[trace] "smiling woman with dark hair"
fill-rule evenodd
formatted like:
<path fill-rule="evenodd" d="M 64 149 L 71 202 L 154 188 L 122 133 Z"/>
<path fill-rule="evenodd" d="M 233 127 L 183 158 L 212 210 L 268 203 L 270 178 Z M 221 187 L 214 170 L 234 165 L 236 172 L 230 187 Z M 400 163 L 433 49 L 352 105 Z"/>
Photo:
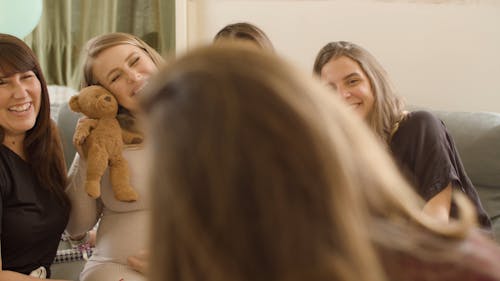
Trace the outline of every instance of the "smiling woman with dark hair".
<path fill-rule="evenodd" d="M 2 143 L 0 147 L 0 214 L 1 222 L 0 233 L 1 239 L 0 280 L 35 280 L 27 275 L 42 277 L 50 277 L 50 266 L 55 256 L 60 239 L 68 220 L 68 215 L 70 208 L 68 199 L 64 192 L 67 180 L 66 171 L 61 142 L 54 123 L 50 118 L 50 107 L 47 86 L 37 59 L 31 49 L 21 39 L 5 34 L 0 34 L 0 139 Z"/>

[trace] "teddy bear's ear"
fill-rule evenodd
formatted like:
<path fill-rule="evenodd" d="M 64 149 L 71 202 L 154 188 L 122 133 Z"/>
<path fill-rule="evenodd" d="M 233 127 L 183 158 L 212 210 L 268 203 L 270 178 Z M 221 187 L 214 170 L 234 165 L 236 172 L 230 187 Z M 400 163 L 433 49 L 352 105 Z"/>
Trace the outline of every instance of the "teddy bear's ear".
<path fill-rule="evenodd" d="M 69 101 L 69 106 L 72 111 L 77 112 L 81 112 L 81 109 L 79 103 L 79 98 L 76 94 L 75 96 L 72 96 Z"/>

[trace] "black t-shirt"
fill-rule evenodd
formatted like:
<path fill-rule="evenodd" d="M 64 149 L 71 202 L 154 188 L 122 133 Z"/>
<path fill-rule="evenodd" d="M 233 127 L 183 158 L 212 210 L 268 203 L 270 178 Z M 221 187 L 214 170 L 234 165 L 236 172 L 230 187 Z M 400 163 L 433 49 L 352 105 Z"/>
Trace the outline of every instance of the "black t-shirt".
<path fill-rule="evenodd" d="M 40 185 L 34 174 L 30 165 L 11 150 L 0 143 L 0 194 L 1 200 L 0 207 L 1 229 L 0 227 L 2 268 L 8 270 L 26 274 L 41 266 L 45 266 L 48 270 L 55 256 L 60 239 L 68 221 L 69 209 L 63 206 L 53 193 L 46 188 Z"/>
<path fill-rule="evenodd" d="M 475 206 L 478 213 L 478 219 L 481 226 L 491 230 L 491 223 L 486 213 L 483 208 L 476 191 L 472 183 L 466 174 L 464 168 L 453 141 L 446 128 L 443 122 L 431 113 L 424 111 L 410 112 L 407 117 L 401 122 L 399 128 L 391 140 L 390 145 L 391 150 L 396 161 L 399 165 L 407 179 L 416 189 L 417 193 L 427 201 L 436 195 L 441 191 L 451 182 L 454 189 L 458 189 L 465 193 Z M 451 217 L 457 217 L 457 210 L 456 205 L 452 202 L 450 213 Z"/>

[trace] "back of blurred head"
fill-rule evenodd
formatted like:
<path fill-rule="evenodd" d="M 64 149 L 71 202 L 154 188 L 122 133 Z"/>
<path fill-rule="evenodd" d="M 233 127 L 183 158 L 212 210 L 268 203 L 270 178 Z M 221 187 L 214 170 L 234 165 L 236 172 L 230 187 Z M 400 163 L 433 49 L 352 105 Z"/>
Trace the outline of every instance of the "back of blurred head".
<path fill-rule="evenodd" d="M 374 217 L 398 216 L 404 219 L 412 215 L 418 208 L 412 192 L 396 172 L 393 165 L 367 128 L 321 87 L 304 75 L 297 74 L 292 67 L 273 56 L 249 47 L 219 45 L 197 50 L 174 62 L 158 76 L 143 103 L 147 116 L 153 158 L 150 164 L 153 201 L 153 280 L 384 280 L 371 239 L 376 231 L 369 229 Z"/>
<path fill-rule="evenodd" d="M 274 48 L 272 43 L 266 34 L 258 27 L 250 23 L 242 22 L 227 25 L 220 30 L 214 37 L 214 42 L 217 43 L 228 41 L 237 41 L 251 43 L 256 46 L 263 50 L 274 52 Z"/>

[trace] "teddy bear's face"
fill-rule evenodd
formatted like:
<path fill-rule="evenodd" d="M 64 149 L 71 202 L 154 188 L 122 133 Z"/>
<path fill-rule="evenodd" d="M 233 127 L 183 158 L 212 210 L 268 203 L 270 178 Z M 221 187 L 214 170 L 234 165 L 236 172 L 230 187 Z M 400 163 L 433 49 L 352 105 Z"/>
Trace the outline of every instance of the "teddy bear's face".
<path fill-rule="evenodd" d="M 95 119 L 99 119 L 105 117 L 115 117 L 117 113 L 118 109 L 118 104 L 116 98 L 108 91 L 104 88 L 100 86 L 89 86 L 81 90 L 78 95 L 71 97 L 69 104 L 71 109 L 76 112 L 80 112 L 90 118 Z"/>

